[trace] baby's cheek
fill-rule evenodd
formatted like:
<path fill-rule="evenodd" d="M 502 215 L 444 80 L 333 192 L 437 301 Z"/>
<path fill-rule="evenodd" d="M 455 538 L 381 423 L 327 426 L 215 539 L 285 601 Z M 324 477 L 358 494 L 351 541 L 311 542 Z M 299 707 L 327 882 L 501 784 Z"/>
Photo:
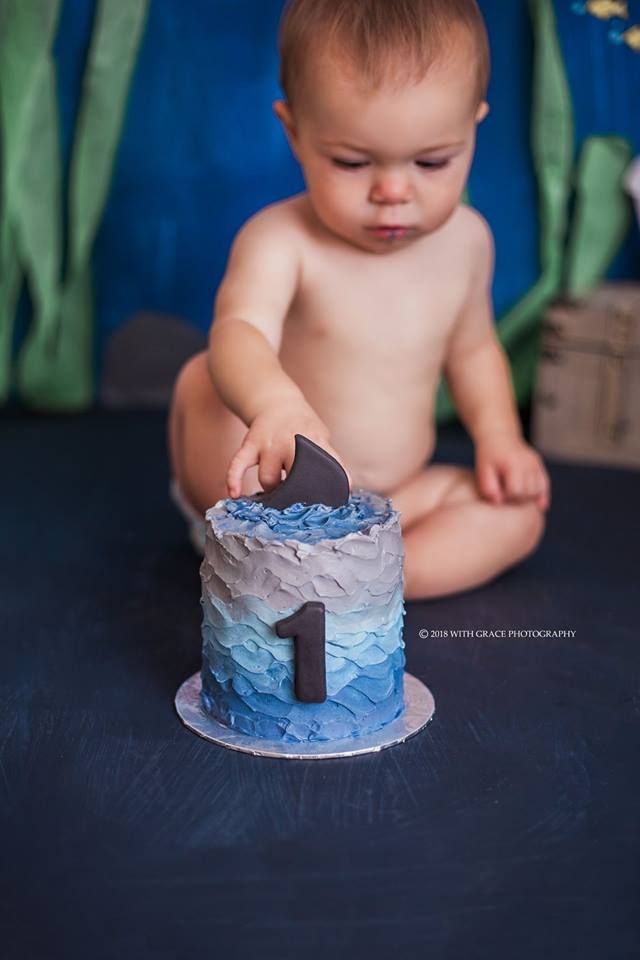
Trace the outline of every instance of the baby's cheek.
<path fill-rule="evenodd" d="M 336 207 L 341 208 L 347 207 L 353 203 L 353 199 L 357 192 L 355 184 L 350 182 L 345 177 L 339 180 L 335 180 L 329 183 L 329 194 L 331 201 Z"/>
<path fill-rule="evenodd" d="M 331 174 L 327 176 L 319 178 L 315 183 L 315 193 L 317 198 L 324 206 L 329 207 L 333 206 L 339 198 L 341 194 L 340 185 L 335 180 Z"/>
<path fill-rule="evenodd" d="M 347 221 L 352 219 L 359 206 L 357 188 L 353 185 L 339 184 L 330 194 L 327 199 L 334 217 L 340 221 Z"/>

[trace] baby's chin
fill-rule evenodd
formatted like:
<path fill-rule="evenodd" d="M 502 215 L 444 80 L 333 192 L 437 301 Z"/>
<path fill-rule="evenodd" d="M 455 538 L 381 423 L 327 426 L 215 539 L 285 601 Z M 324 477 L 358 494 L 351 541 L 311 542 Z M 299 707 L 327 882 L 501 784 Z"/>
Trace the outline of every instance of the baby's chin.
<path fill-rule="evenodd" d="M 325 221 L 324 226 L 333 236 L 352 247 L 362 251 L 379 255 L 383 255 L 406 248 L 424 236 L 426 232 L 422 227 L 413 227 L 404 231 L 393 231 L 383 234 L 377 234 L 368 227 L 359 225 L 352 225 L 348 227 L 332 225 Z"/>

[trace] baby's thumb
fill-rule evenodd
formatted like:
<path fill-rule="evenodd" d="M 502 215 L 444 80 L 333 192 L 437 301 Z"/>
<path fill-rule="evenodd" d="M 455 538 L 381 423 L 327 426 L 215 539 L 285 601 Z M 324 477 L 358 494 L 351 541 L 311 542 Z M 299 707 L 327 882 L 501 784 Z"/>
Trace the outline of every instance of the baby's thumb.
<path fill-rule="evenodd" d="M 230 463 L 227 475 L 227 486 L 230 497 L 235 498 L 241 496 L 242 484 L 242 480 L 247 469 L 259 463 L 259 452 L 257 447 L 251 440 L 245 440 L 232 459 Z"/>

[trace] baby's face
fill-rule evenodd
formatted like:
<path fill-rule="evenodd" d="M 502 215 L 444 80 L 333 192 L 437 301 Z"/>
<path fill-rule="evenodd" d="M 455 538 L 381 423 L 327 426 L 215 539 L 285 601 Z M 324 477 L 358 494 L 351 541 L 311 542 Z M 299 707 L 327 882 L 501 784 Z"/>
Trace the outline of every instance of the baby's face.
<path fill-rule="evenodd" d="M 311 205 L 323 226 L 347 242 L 367 251 L 382 253 L 400 248 L 441 227 L 454 211 L 464 190 L 474 151 L 476 123 L 484 117 L 488 106 L 477 107 L 470 57 L 461 55 L 432 66 L 423 81 L 397 89 L 383 86 L 377 91 L 366 90 L 356 79 L 326 58 L 317 63 L 308 79 L 309 91 L 293 117 L 284 102 L 275 104 L 276 113 L 284 123 L 293 148 L 303 168 Z"/>

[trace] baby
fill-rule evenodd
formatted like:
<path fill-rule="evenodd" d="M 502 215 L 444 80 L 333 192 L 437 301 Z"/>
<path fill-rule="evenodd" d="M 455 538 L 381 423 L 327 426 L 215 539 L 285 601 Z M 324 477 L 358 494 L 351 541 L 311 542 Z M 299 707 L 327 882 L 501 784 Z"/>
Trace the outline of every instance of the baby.
<path fill-rule="evenodd" d="M 405 545 L 405 599 L 428 598 L 465 590 L 486 582 L 533 551 L 541 537 L 550 496 L 548 475 L 538 454 L 523 440 L 508 364 L 495 333 L 490 299 L 493 265 L 492 234 L 482 216 L 461 201 L 473 157 L 477 124 L 487 115 L 488 39 L 475 0 L 291 0 L 284 11 L 280 35 L 282 99 L 273 105 L 305 176 L 306 191 L 258 212 L 238 232 L 216 300 L 209 350 L 189 360 L 176 381 L 169 425 L 172 468 L 181 497 L 200 513 L 221 498 L 273 489 L 292 465 L 296 432 L 310 438 L 342 462 L 352 484 L 389 496 L 400 513 Z M 475 443 L 475 469 L 428 463 L 434 448 L 434 394 L 443 372 L 459 414 Z"/>

